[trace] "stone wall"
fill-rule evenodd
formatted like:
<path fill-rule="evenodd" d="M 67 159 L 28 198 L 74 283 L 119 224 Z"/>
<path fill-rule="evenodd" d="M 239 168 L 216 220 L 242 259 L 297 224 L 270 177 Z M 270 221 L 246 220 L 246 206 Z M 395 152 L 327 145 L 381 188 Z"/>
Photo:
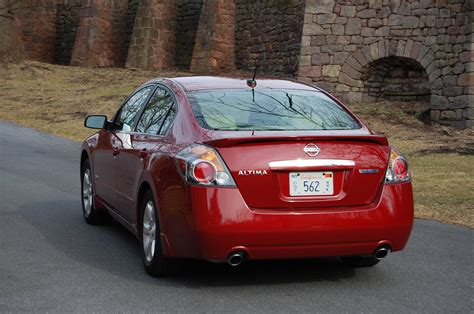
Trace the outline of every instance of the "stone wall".
<path fill-rule="evenodd" d="M 80 13 L 80 21 L 79 28 L 76 35 L 76 40 L 71 59 L 71 65 L 98 67 L 123 66 L 127 55 L 127 50 L 124 49 L 127 31 L 127 23 L 128 0 L 83 0 L 83 4 Z"/>
<path fill-rule="evenodd" d="M 21 25 L 19 19 L 14 14 L 11 9 L 14 4 L 14 0 L 0 0 L 0 63 L 14 62 L 18 62 L 23 60 L 25 56 L 23 43 L 21 39 Z"/>
<path fill-rule="evenodd" d="M 162 70 L 174 66 L 175 54 L 176 8 L 176 4 L 174 0 L 142 0 L 139 4 L 134 23 L 134 26 L 129 48 L 126 66 L 132 68 L 137 68 L 149 70 Z"/>
<path fill-rule="evenodd" d="M 57 4 L 56 34 L 55 42 L 54 61 L 59 64 L 69 64 L 74 46 L 77 30 L 79 26 L 80 16 L 80 11 L 82 4 L 82 0 L 64 0 L 64 2 Z"/>
<path fill-rule="evenodd" d="M 301 51 L 299 61 L 299 78 L 310 83 L 314 83 L 348 101 L 373 101 L 381 98 L 369 93 L 370 84 L 366 80 L 373 68 L 380 65 L 378 60 L 393 57 L 409 59 L 404 67 L 416 66 L 422 76 L 426 74 L 430 85 L 431 118 L 442 123 L 461 127 L 472 126 L 472 86 L 473 82 L 471 69 L 473 60 L 472 49 L 472 0 L 415 0 L 411 1 L 399 0 L 306 0 L 303 33 L 301 39 Z M 387 76 L 388 72 L 379 71 L 379 75 Z"/>
<path fill-rule="evenodd" d="M 21 33 L 21 38 L 24 45 L 24 49 L 27 57 L 35 60 L 52 63 L 54 60 L 56 30 L 57 0 L 24 0 L 16 2 L 15 15 L 19 22 Z"/>
<path fill-rule="evenodd" d="M 10 2 L 19 7 L 10 21 L 0 20 L 1 51 L 6 51 L 11 58 L 17 50 L 19 58 L 24 50 L 29 58 L 42 61 L 87 66 L 124 66 L 150 70 L 159 70 L 176 67 L 199 73 L 225 73 L 234 69 L 252 71 L 257 64 L 260 68 L 258 72 L 282 76 L 296 76 L 303 81 L 320 86 L 346 101 L 415 100 L 430 101 L 430 116 L 434 121 L 459 127 L 474 126 L 473 108 L 474 104 L 474 0 L 270 0 L 262 1 L 240 0 L 26 0 L 20 1 L 0 0 L 0 4 Z M 11 37 L 18 33 L 21 40 Z"/>
<path fill-rule="evenodd" d="M 204 0 L 195 42 L 191 63 L 190 70 L 194 72 L 203 73 L 220 73 L 234 69 L 234 45 L 235 23 L 235 5 L 233 0 Z"/>
<path fill-rule="evenodd" d="M 125 35 L 123 49 L 126 53 L 124 53 L 124 58 L 123 63 L 125 64 L 126 60 L 128 56 L 128 51 L 129 49 L 134 26 L 136 14 L 137 14 L 139 4 L 139 0 L 129 0 L 128 3 L 128 7 L 126 17 L 126 23 L 125 28 L 126 26 Z"/>
<path fill-rule="evenodd" d="M 238 69 L 251 70 L 257 65 L 259 66 L 259 71 L 276 75 L 291 76 L 296 75 L 298 67 L 298 58 L 300 51 L 300 46 L 303 23 L 303 16 L 305 4 L 304 0 L 274 0 L 268 1 L 236 0 L 235 59 L 235 64 Z"/>
<path fill-rule="evenodd" d="M 181 69 L 189 69 L 195 44 L 196 34 L 200 18 L 203 0 L 177 0 L 177 12 L 176 39 L 175 67 L 176 66 Z"/>

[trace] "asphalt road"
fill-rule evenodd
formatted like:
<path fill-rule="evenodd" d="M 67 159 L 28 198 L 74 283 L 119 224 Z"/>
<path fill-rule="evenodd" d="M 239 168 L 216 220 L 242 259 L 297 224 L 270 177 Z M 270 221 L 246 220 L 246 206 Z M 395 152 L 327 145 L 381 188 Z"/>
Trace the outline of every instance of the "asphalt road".
<path fill-rule="evenodd" d="M 345 266 L 337 259 L 326 259 L 249 263 L 238 269 L 232 269 L 224 265 L 201 262 L 189 262 L 182 273 L 173 278 L 159 279 L 149 277 L 143 270 L 139 254 L 138 241 L 116 222 L 97 227 L 86 225 L 82 218 L 79 188 L 79 143 L 48 135 L 0 121 L 0 312 L 35 311 L 44 312 L 139 311 L 194 312 L 450 312 L 474 313 L 474 278 L 473 271 L 474 249 L 474 231 L 467 228 L 428 221 L 417 220 L 409 243 L 405 251 L 392 254 L 374 268 L 354 270 Z"/>

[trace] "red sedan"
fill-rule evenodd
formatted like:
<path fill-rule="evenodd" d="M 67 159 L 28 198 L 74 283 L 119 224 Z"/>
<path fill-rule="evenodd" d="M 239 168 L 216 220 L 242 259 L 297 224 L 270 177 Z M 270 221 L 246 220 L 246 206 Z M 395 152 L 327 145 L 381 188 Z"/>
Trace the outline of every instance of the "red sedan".
<path fill-rule="evenodd" d="M 385 137 L 374 134 L 340 102 L 321 89 L 300 83 L 281 80 L 249 80 L 214 77 L 185 77 L 151 80 L 140 87 L 125 101 L 110 122 L 105 115 L 88 116 L 84 126 L 100 130 L 83 142 L 81 158 L 81 178 L 83 213 L 86 221 L 91 224 L 100 223 L 107 212 L 140 239 L 143 262 L 150 275 L 165 275 L 176 265 L 179 258 L 192 258 L 227 263 L 236 266 L 247 260 L 301 258 L 328 256 L 339 256 L 351 266 L 373 266 L 391 251 L 400 251 L 405 247 L 413 225 L 413 199 L 410 173 L 406 159 L 390 146 Z"/>

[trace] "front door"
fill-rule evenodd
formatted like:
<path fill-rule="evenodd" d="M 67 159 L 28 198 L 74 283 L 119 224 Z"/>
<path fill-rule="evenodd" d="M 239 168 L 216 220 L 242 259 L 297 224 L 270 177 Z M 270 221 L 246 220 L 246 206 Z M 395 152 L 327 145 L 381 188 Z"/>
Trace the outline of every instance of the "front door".
<path fill-rule="evenodd" d="M 107 205 L 113 208 L 117 206 L 116 184 L 117 176 L 117 163 L 116 156 L 114 152 L 114 148 L 117 144 L 117 139 L 113 131 L 101 130 L 98 137 L 98 142 L 95 150 L 93 151 L 92 158 L 94 178 L 95 192 Z"/>
<path fill-rule="evenodd" d="M 170 125 L 176 111 L 175 99 L 167 89 L 159 85 L 148 102 L 137 124 L 134 132 L 128 136 L 122 135 L 124 139 L 122 148 L 119 154 L 117 188 L 118 188 L 119 208 L 120 214 L 132 223 L 136 223 L 137 196 L 139 186 L 144 171 L 146 171 L 148 165 L 150 154 L 159 151 L 162 144 L 163 137 Z"/>
<path fill-rule="evenodd" d="M 119 214 L 119 200 L 117 190 L 119 155 L 123 148 L 127 146 L 127 136 L 134 127 L 136 123 L 141 108 L 145 103 L 155 86 L 146 86 L 135 93 L 125 102 L 115 117 L 113 123 L 113 127 L 108 131 L 102 131 L 105 133 L 100 136 L 100 146 L 104 148 L 97 151 L 95 161 L 97 170 L 102 169 L 95 173 L 98 184 L 96 189 L 98 194 L 113 210 Z"/>

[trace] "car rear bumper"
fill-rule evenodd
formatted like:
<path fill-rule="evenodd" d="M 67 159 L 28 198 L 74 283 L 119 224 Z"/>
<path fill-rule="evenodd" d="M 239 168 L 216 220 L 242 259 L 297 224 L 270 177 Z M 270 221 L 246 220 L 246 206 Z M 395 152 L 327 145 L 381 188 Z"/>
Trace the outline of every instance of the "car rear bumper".
<path fill-rule="evenodd" d="M 393 251 L 403 250 L 407 242 L 413 225 L 413 197 L 411 183 L 407 183 L 384 185 L 376 203 L 367 207 L 288 210 L 260 210 L 248 208 L 237 189 L 200 187 L 194 186 L 190 188 L 192 211 L 196 249 L 193 257 L 217 261 L 226 261 L 230 253 L 237 251 L 244 251 L 248 259 L 279 259 L 372 254 L 379 245 L 389 245 Z"/>

